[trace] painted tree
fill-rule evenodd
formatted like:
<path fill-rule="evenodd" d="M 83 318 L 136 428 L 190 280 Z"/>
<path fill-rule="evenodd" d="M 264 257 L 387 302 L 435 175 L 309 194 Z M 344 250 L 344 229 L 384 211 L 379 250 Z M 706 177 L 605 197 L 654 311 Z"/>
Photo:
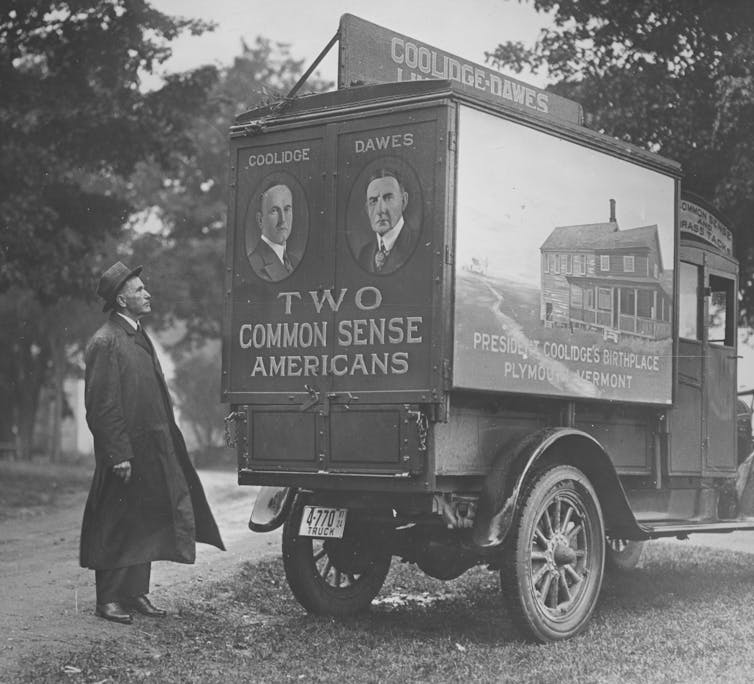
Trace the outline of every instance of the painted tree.
<path fill-rule="evenodd" d="M 549 14 L 554 26 L 542 30 L 536 44 L 530 48 L 514 41 L 499 45 L 486 56 L 494 65 L 520 71 L 524 66 L 549 73 L 552 91 L 583 103 L 588 126 L 680 161 L 684 169 L 683 186 L 710 201 L 726 216 L 735 232 L 737 255 L 742 265 L 742 319 L 751 325 L 754 314 L 754 238 L 750 226 L 754 208 L 754 4 L 749 0 L 710 2 L 706 0 L 532 0 L 537 11 Z"/>

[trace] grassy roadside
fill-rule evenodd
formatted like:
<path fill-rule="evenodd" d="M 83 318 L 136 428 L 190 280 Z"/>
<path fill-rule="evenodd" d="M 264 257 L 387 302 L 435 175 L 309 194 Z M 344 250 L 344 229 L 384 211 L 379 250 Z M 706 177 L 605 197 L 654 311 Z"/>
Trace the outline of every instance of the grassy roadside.
<path fill-rule="evenodd" d="M 178 613 L 161 622 L 142 618 L 133 627 L 123 627 L 122 637 L 82 646 L 58 656 L 41 655 L 25 661 L 18 682 L 267 682 L 290 681 L 396 682 L 495 681 L 538 682 L 754 682 L 754 656 L 749 653 L 754 637 L 754 571 L 751 556 L 691 546 L 648 545 L 642 569 L 606 579 L 602 601 L 587 633 L 566 643 L 542 646 L 522 643 L 503 610 L 495 575 L 479 567 L 446 584 L 426 577 L 411 566 L 395 563 L 387 582 L 368 615 L 340 621 L 308 616 L 289 594 L 279 560 L 246 567 L 230 581 L 201 586 L 184 600 Z"/>
<path fill-rule="evenodd" d="M 64 497 L 87 492 L 91 482 L 94 464 L 76 464 L 62 463 L 7 461 L 1 460 L 0 465 L 0 521 L 42 513 L 59 504 Z"/>

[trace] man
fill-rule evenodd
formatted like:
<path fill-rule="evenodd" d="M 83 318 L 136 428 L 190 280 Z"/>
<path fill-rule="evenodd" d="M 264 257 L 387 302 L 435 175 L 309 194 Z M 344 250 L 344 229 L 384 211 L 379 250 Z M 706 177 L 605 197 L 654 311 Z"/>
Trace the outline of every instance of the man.
<path fill-rule="evenodd" d="M 416 243 L 417 235 L 404 221 L 403 213 L 408 203 L 408 195 L 398 173 L 392 169 L 384 168 L 371 175 L 367 184 L 366 201 L 366 209 L 375 238 L 362 247 L 358 256 L 358 263 L 370 273 L 388 274 L 399 268 L 410 256 Z"/>
<path fill-rule="evenodd" d="M 163 617 L 167 612 L 155 607 L 148 598 L 151 562 L 160 559 L 193 564 L 195 557 L 195 540 L 224 548 L 200 482 L 189 459 L 181 432 L 175 422 L 166 383 L 151 342 L 141 327 L 140 319 L 151 311 L 151 297 L 140 277 L 142 267 L 131 269 L 119 261 L 103 273 L 96 293 L 104 300 L 103 311 L 113 310 L 108 321 L 96 332 L 86 347 L 85 401 L 87 422 L 94 437 L 95 470 L 83 518 L 80 552 L 80 565 L 95 570 L 97 616 L 126 625 L 132 622 L 132 609 L 151 617 Z"/>
<path fill-rule="evenodd" d="M 260 238 L 255 247 L 248 255 L 252 268 L 259 277 L 267 281 L 276 282 L 288 276 L 298 265 L 300 257 L 287 249 L 287 241 L 292 230 L 293 212 L 292 192 L 286 184 L 275 183 L 263 191 L 260 196 L 260 210 L 256 213 L 257 223 L 261 232 Z"/>

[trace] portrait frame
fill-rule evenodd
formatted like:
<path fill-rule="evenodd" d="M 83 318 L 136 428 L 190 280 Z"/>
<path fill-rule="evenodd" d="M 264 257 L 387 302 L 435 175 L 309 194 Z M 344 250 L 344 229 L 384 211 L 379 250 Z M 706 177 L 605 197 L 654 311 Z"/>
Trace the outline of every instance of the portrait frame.
<path fill-rule="evenodd" d="M 419 176 L 411 163 L 403 158 L 391 155 L 387 155 L 368 161 L 358 173 L 349 191 L 346 208 L 346 235 L 349 248 L 353 259 L 361 269 L 377 277 L 387 277 L 401 270 L 412 258 L 419 243 L 422 230 L 424 201 Z M 408 249 L 406 258 L 395 268 L 384 272 L 372 272 L 365 269 L 359 260 L 360 253 L 375 239 L 366 208 L 366 194 L 369 178 L 381 168 L 388 168 L 398 173 L 408 196 L 407 206 L 403 212 L 404 228 L 410 227 L 412 241 Z"/>
<path fill-rule="evenodd" d="M 293 213 L 292 229 L 286 245 L 287 252 L 298 256 L 298 262 L 291 272 L 284 277 L 271 282 L 279 282 L 292 276 L 298 269 L 304 259 L 308 243 L 310 227 L 310 214 L 307 194 L 300 180 L 288 171 L 278 170 L 263 176 L 255 186 L 247 202 L 243 221 L 244 229 L 244 249 L 246 256 L 246 262 L 256 278 L 264 280 L 253 268 L 250 258 L 261 239 L 261 231 L 258 224 L 257 213 L 261 207 L 261 194 L 268 189 L 276 185 L 286 185 L 292 193 Z"/>

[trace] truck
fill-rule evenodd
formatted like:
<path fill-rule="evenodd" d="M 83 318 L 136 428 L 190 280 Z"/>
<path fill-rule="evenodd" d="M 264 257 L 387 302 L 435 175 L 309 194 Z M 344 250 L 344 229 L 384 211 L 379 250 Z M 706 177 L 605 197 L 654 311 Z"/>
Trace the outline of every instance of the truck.
<path fill-rule="evenodd" d="M 336 91 L 287 99 L 240 114 L 231 127 L 222 381 L 223 401 L 230 403 L 229 440 L 237 449 L 239 484 L 261 486 L 249 525 L 259 533 L 282 527 L 282 558 L 288 585 L 303 608 L 316 614 L 343 616 L 366 610 L 380 590 L 394 556 L 415 565 L 430 576 L 449 581 L 480 563 L 499 574 L 503 600 L 524 637 L 541 642 L 565 640 L 587 628 L 607 570 L 634 567 L 647 540 L 754 528 L 753 511 L 743 510 L 737 446 L 737 265 L 730 230 L 710 206 L 682 192 L 679 164 L 582 126 L 579 107 L 409 38 L 346 15 L 340 24 L 342 86 Z M 394 68 L 371 77 L 358 70 L 381 63 L 364 52 L 382 49 Z M 352 66 L 343 51 L 368 32 Z"/>

